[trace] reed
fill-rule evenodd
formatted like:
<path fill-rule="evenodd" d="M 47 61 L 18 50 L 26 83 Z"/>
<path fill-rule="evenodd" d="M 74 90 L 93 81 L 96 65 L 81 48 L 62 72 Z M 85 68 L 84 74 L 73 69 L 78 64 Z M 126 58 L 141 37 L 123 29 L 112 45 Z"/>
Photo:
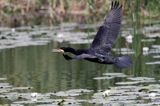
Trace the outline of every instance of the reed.
<path fill-rule="evenodd" d="M 133 28 L 133 35 L 134 33 L 133 42 L 133 47 L 135 51 L 135 57 L 137 57 L 142 54 L 141 50 L 142 52 L 142 47 L 141 43 L 142 33 L 141 28 L 142 30 L 142 24 L 140 14 L 140 3 L 141 5 L 140 0 L 136 0 L 135 5 L 135 7 L 133 11 L 135 12 L 132 12 L 132 16 Z"/>
<path fill-rule="evenodd" d="M 68 22 L 89 23 L 93 23 L 99 21 L 101 21 L 106 14 L 110 6 L 111 1 L 107 0 L 0 0 L 0 25 L 3 26 L 10 26 L 14 27 L 24 25 L 33 25 L 37 24 L 49 25 L 53 25 L 64 22 Z M 125 16 L 129 16 L 128 13 L 129 13 L 132 6 L 128 7 L 124 4 L 127 2 L 133 3 L 134 2 L 140 2 L 144 5 L 136 5 L 141 7 L 139 9 L 142 11 L 138 14 L 143 14 L 147 19 L 147 17 L 152 18 L 152 17 L 157 18 L 160 16 L 159 12 L 160 8 L 160 1 L 158 0 L 140 0 L 136 1 L 136 0 L 132 1 L 128 0 L 119 0 L 124 6 L 124 10 Z M 131 12 L 135 12 L 137 11 L 135 10 Z M 136 13 L 134 14 L 136 17 Z"/>
<path fill-rule="evenodd" d="M 142 1 L 140 0 L 136 0 L 134 1 L 133 1 L 129 3 L 131 8 L 133 5 L 133 9 L 132 7 L 130 13 L 131 17 L 132 21 L 131 20 L 133 31 L 132 33 L 133 37 L 133 42 L 132 46 L 135 52 L 133 58 L 134 56 L 133 69 L 135 73 L 133 74 L 137 75 L 141 74 L 144 62 L 143 64 L 142 44 L 141 40 L 143 35 L 142 30 L 143 24 L 141 14 L 141 7 Z"/>

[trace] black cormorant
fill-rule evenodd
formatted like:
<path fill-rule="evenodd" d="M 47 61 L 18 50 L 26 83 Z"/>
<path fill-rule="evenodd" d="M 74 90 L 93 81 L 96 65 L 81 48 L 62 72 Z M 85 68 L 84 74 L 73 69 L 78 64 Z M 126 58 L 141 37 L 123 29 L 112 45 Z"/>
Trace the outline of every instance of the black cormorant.
<path fill-rule="evenodd" d="M 63 53 L 63 55 L 66 60 L 78 59 L 84 59 L 93 62 L 95 62 L 103 64 L 113 64 L 117 67 L 120 68 L 124 68 L 129 67 L 132 63 L 132 62 L 129 56 L 126 56 L 114 57 L 111 52 L 112 47 L 116 40 L 121 26 L 122 14 L 122 5 L 120 5 L 118 1 L 114 1 L 116 2 L 112 2 L 111 8 L 107 17 L 106 16 L 103 25 L 100 26 L 98 31 L 90 47 L 91 48 L 85 49 L 76 49 L 68 47 L 62 47 L 59 49 L 54 49 L 53 52 L 59 52 Z M 65 52 L 69 52 L 75 55 L 74 57 L 71 57 L 66 54 L 65 53 Z"/>

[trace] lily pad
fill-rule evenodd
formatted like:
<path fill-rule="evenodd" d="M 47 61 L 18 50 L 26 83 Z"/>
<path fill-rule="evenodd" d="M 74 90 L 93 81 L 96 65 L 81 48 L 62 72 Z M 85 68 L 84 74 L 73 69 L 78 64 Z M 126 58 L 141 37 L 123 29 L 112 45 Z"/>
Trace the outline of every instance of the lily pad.
<path fill-rule="evenodd" d="M 12 86 L 8 83 L 0 83 L 0 89 L 5 88 L 11 88 Z"/>
<path fill-rule="evenodd" d="M 151 80 L 155 80 L 155 78 L 143 77 L 129 77 L 131 78 L 126 78 L 133 81 L 142 81 Z"/>
<path fill-rule="evenodd" d="M 8 79 L 6 78 L 0 78 L 0 81 L 6 81 Z"/>
<path fill-rule="evenodd" d="M 129 82 L 117 82 L 116 85 L 135 85 L 140 83 L 137 81 L 129 81 L 131 82 L 127 81 Z"/>
<path fill-rule="evenodd" d="M 71 96 L 75 97 L 73 96 L 79 96 L 83 94 L 84 93 L 88 93 L 92 92 L 92 90 L 82 89 L 73 89 L 66 91 L 62 91 L 52 94 L 52 95 L 64 97 L 66 96 L 66 97 Z"/>
<path fill-rule="evenodd" d="M 92 79 L 99 80 L 103 80 L 108 79 L 106 80 L 113 79 L 115 77 L 107 76 L 104 76 L 100 77 L 96 77 Z"/>
<path fill-rule="evenodd" d="M 104 73 L 103 75 L 107 76 L 116 77 L 126 77 L 128 76 L 123 73 Z"/>
<path fill-rule="evenodd" d="M 152 62 L 146 62 L 147 65 L 155 65 L 160 64 L 160 61 L 156 61 Z"/>

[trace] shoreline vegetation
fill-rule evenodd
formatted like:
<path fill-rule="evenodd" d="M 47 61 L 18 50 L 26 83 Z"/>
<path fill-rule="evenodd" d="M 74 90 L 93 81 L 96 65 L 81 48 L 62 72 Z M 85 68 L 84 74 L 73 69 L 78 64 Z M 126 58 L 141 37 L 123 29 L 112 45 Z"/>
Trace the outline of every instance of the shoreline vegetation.
<path fill-rule="evenodd" d="M 63 22 L 67 22 L 88 23 L 94 23 L 102 20 L 110 8 L 110 6 L 111 0 L 0 0 L 0 26 L 17 27 L 23 26 L 42 25 L 50 25 L 50 26 L 59 24 Z M 156 19 L 160 17 L 159 11 L 160 9 L 160 1 L 158 0 L 139 0 L 140 6 L 140 11 L 136 11 L 144 18 L 149 19 Z M 134 9 L 136 4 L 136 0 L 128 1 L 130 0 L 119 0 L 124 6 L 123 5 L 124 12 L 124 16 L 126 17 L 130 17 Z"/>

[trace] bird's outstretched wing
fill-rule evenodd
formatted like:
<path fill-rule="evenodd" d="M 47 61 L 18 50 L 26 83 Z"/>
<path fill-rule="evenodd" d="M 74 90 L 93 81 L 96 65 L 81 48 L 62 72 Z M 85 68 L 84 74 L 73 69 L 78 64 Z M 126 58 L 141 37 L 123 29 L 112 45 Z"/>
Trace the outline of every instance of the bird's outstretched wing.
<path fill-rule="evenodd" d="M 114 43 L 118 35 L 120 29 L 122 16 L 122 5 L 120 5 L 118 1 L 114 1 L 116 2 L 112 2 L 111 9 L 109 12 L 108 16 L 106 17 L 102 26 L 101 25 L 91 45 L 91 49 L 101 50 L 106 51 L 106 52 L 111 50 L 112 46 Z"/>

